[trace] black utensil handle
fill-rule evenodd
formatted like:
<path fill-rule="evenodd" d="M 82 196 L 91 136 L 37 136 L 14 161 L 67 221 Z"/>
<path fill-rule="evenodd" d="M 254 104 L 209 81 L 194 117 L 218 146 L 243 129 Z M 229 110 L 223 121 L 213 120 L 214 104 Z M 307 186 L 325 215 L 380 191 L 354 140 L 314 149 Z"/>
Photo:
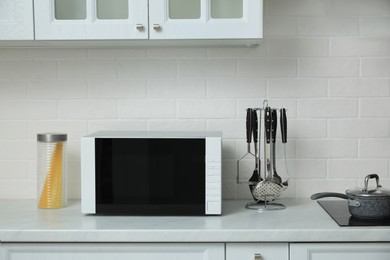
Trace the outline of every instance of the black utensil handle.
<path fill-rule="evenodd" d="M 271 119 L 271 129 L 272 143 L 275 143 L 276 138 L 277 126 L 277 113 L 276 109 L 274 109 L 272 110 Z"/>
<path fill-rule="evenodd" d="M 270 107 L 266 107 L 265 110 L 265 116 L 264 120 L 265 130 L 265 134 L 266 142 L 269 143 L 270 143 L 271 133 L 271 111 Z"/>
<path fill-rule="evenodd" d="M 252 123 L 253 139 L 256 144 L 258 141 L 258 121 L 257 112 L 258 111 L 254 110 L 252 112 Z"/>
<path fill-rule="evenodd" d="M 313 200 L 316 200 L 321 198 L 330 197 L 335 197 L 344 199 L 348 199 L 348 196 L 345 194 L 333 192 L 319 192 L 321 193 L 316 193 L 311 196 L 312 201 Z"/>
<path fill-rule="evenodd" d="M 252 109 L 250 108 L 247 109 L 246 120 L 246 137 L 248 145 L 250 142 L 251 144 L 252 132 Z"/>
<path fill-rule="evenodd" d="M 285 108 L 281 108 L 280 111 L 280 119 L 281 133 L 282 143 L 287 143 L 287 121 L 286 110 Z"/>

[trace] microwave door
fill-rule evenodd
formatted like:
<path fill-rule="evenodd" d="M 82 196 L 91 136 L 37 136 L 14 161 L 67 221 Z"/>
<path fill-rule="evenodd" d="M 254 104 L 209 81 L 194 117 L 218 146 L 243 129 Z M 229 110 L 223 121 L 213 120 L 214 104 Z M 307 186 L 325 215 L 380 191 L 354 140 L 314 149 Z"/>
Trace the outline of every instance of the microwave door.
<path fill-rule="evenodd" d="M 205 215 L 205 139 L 180 139 L 158 138 L 154 139 L 148 138 L 95 138 L 96 198 L 96 213 L 142 215 Z"/>

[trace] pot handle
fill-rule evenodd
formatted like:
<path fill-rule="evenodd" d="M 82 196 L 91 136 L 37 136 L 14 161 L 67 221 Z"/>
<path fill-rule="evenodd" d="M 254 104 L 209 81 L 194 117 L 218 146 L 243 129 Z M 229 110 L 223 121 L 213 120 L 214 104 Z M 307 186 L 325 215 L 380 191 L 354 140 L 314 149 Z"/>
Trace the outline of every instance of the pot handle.
<path fill-rule="evenodd" d="M 316 193 L 311 196 L 312 201 L 313 200 L 316 200 L 321 198 L 330 197 L 335 197 L 344 199 L 348 199 L 348 196 L 345 194 L 333 192 L 319 192 L 321 193 Z"/>
<path fill-rule="evenodd" d="M 364 182 L 364 187 L 363 192 L 367 192 L 368 188 L 368 181 L 371 179 L 375 178 L 376 180 L 377 188 L 381 188 L 382 187 L 379 183 L 379 176 L 376 174 L 370 174 L 366 176 Z"/>

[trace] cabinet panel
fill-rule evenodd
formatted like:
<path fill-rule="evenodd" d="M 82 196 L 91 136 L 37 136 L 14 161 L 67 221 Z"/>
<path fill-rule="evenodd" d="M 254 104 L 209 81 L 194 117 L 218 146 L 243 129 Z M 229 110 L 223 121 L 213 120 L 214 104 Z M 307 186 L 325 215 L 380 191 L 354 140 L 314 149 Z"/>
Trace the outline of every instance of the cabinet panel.
<path fill-rule="evenodd" d="M 34 0 L 35 32 L 37 40 L 70 40 L 117 39 L 148 39 L 148 0 L 112 0 L 108 1 L 94 0 Z"/>
<path fill-rule="evenodd" d="M 173 0 L 149 0 L 150 26 L 150 39 L 247 39 L 262 38 L 263 32 L 262 30 L 263 26 L 263 0 L 186 0 L 192 3 L 184 6 L 181 1 Z M 192 6 L 190 11 L 185 8 L 189 6 Z M 199 8 L 200 14 L 197 13 Z"/>
<path fill-rule="evenodd" d="M 34 40 L 33 27 L 33 4 L 32 0 L 0 0 L 0 40 Z"/>
<path fill-rule="evenodd" d="M 330 260 L 328 259 L 337 260 L 365 260 L 369 259 L 382 260 L 390 260 L 390 243 L 305 243 L 301 244 L 297 243 L 290 244 L 290 260 Z"/>
<path fill-rule="evenodd" d="M 226 243 L 226 260 L 289 260 L 288 247 L 288 243 Z"/>
<path fill-rule="evenodd" d="M 176 243 L 166 244 L 140 243 L 128 244 L 130 243 L 107 244 L 69 243 L 71 244 L 55 243 L 50 244 L 46 243 L 31 244 L 27 243 L 13 243 L 11 244 L 5 243 L 1 245 L 0 259 L 5 260 L 70 260 L 126 260 L 130 259 L 139 260 L 151 260 L 155 259 L 162 260 L 224 260 L 224 243 L 208 244 L 199 243 L 193 244 L 184 244 Z"/>

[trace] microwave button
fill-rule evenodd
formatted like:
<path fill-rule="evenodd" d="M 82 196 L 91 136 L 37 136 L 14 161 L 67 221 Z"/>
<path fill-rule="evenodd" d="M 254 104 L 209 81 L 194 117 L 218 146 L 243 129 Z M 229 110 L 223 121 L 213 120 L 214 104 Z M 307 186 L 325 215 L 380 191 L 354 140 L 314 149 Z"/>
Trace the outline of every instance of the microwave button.
<path fill-rule="evenodd" d="M 220 161 L 208 161 L 207 164 L 209 167 L 220 167 Z"/>
<path fill-rule="evenodd" d="M 207 182 L 210 183 L 219 183 L 220 181 L 220 177 L 218 176 L 210 176 L 207 178 Z"/>
<path fill-rule="evenodd" d="M 212 195 L 210 196 L 219 195 L 221 194 L 221 191 L 219 190 L 207 190 L 207 195 Z"/>
<path fill-rule="evenodd" d="M 220 176 L 220 170 L 211 169 L 207 169 L 207 175 L 210 176 Z"/>
<path fill-rule="evenodd" d="M 221 188 L 221 184 L 219 183 L 207 183 L 207 190 L 220 190 Z"/>
<path fill-rule="evenodd" d="M 221 171 L 218 169 L 207 169 L 207 175 L 210 176 L 214 176 L 212 175 L 216 176 L 220 176 L 221 175 Z"/>
<path fill-rule="evenodd" d="M 221 192 L 217 190 L 212 190 L 214 191 L 207 191 L 206 195 L 209 200 L 217 200 L 215 201 L 221 200 Z"/>

